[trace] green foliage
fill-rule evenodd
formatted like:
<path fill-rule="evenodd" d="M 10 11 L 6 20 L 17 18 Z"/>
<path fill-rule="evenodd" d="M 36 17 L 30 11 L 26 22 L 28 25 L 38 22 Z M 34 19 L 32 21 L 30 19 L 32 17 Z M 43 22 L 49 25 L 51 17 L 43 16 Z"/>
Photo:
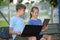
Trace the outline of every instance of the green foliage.
<path fill-rule="evenodd" d="M 19 4 L 20 3 L 24 0 L 18 0 Z"/>
<path fill-rule="evenodd" d="M 57 7 L 58 5 L 58 0 L 45 0 L 47 1 L 52 5 L 54 6 L 52 7 Z"/>
<path fill-rule="evenodd" d="M 0 6 L 5 6 L 9 4 L 9 0 L 0 0 Z"/>

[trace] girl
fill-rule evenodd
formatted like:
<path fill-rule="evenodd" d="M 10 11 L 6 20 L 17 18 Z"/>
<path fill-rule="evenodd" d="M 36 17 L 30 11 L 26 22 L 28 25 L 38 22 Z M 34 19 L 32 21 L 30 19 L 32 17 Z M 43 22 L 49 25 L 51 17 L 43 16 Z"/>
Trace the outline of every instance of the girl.
<path fill-rule="evenodd" d="M 30 14 L 30 19 L 28 23 L 28 25 L 42 25 L 42 21 L 41 20 L 37 18 L 39 14 L 39 9 L 36 7 L 32 7 Z M 30 37 L 27 39 L 32 40 L 37 40 L 35 39 L 39 40 L 40 40 L 40 39 L 43 35 L 43 31 L 46 31 L 48 27 L 46 26 L 44 26 L 42 30 L 38 36 L 36 37 Z M 45 38 L 41 39 L 43 40 Z"/>

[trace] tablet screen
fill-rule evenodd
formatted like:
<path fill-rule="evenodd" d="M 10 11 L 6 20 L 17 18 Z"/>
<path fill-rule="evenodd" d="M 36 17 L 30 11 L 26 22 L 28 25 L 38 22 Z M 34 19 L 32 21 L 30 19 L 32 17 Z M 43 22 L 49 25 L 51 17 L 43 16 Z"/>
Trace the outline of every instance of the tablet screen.
<path fill-rule="evenodd" d="M 49 22 L 50 19 L 44 19 L 43 26 L 47 26 Z"/>

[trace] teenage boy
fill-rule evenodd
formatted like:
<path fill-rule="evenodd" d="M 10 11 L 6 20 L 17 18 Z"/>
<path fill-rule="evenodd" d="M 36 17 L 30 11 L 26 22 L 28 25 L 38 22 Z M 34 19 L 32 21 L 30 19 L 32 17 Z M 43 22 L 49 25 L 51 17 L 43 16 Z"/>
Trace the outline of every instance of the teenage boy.
<path fill-rule="evenodd" d="M 10 23 L 9 33 L 12 34 L 13 40 L 20 40 L 20 36 L 17 35 L 21 35 L 22 32 L 24 28 L 24 23 L 23 18 L 20 17 L 23 16 L 25 12 L 26 6 L 22 4 L 17 4 L 16 7 L 16 15 L 11 18 Z"/>

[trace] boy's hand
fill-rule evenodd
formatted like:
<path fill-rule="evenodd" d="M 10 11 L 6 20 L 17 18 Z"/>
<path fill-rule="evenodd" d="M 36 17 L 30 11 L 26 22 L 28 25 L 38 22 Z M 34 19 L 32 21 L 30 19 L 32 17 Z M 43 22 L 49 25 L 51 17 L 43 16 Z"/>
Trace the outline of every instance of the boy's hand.
<path fill-rule="evenodd" d="M 19 35 L 22 33 L 19 31 L 17 31 L 16 34 Z"/>
<path fill-rule="evenodd" d="M 42 29 L 42 32 L 46 31 Z"/>

